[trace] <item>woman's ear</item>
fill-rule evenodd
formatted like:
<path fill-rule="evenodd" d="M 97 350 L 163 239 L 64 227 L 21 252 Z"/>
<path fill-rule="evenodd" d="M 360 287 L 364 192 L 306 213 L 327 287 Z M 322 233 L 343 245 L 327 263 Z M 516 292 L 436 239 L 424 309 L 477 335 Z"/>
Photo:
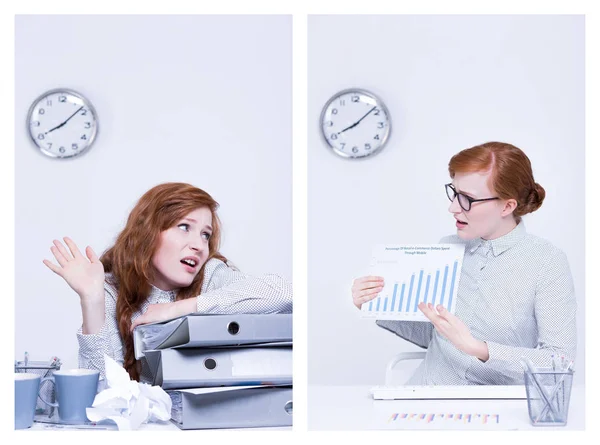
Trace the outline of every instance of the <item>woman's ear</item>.
<path fill-rule="evenodd" d="M 517 202 L 516 200 L 511 198 L 505 201 L 503 209 L 501 215 L 502 216 L 504 217 L 509 215 L 515 210 L 517 206 Z"/>

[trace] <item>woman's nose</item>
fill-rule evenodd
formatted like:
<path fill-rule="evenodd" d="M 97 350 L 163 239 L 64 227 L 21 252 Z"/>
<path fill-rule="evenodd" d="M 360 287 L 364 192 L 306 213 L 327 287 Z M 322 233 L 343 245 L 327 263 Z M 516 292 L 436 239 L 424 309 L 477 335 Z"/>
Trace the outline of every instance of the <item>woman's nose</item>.
<path fill-rule="evenodd" d="M 451 203 L 448 209 L 449 212 L 452 213 L 458 213 L 462 212 L 462 208 L 461 208 L 459 203 L 458 202 L 458 197 L 455 197 L 453 201 Z"/>

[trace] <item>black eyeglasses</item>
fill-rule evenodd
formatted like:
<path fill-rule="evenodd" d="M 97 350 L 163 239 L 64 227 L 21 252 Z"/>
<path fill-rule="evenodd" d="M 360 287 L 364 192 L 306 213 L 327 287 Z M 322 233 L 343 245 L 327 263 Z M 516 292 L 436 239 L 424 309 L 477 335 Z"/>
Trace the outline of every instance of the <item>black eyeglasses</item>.
<path fill-rule="evenodd" d="M 453 185 L 450 183 L 445 185 L 446 193 L 450 201 L 453 202 L 458 195 L 458 201 L 461 208 L 465 211 L 469 211 L 473 202 L 477 202 L 495 200 L 501 198 L 497 197 L 480 199 L 474 199 L 462 193 L 456 191 Z"/>

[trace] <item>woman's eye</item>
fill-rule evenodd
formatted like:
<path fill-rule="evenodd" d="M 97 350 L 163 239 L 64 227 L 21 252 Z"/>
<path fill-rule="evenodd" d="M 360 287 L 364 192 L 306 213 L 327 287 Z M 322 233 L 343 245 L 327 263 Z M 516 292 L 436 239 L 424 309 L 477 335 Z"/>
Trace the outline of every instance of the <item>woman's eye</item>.
<path fill-rule="evenodd" d="M 204 231 L 202 235 L 204 239 L 208 241 L 210 239 L 211 235 L 211 233 L 205 232 Z"/>
<path fill-rule="evenodd" d="M 181 224 L 179 224 L 178 227 L 184 231 L 188 232 L 190 227 L 189 228 L 189 224 L 183 223 Z"/>

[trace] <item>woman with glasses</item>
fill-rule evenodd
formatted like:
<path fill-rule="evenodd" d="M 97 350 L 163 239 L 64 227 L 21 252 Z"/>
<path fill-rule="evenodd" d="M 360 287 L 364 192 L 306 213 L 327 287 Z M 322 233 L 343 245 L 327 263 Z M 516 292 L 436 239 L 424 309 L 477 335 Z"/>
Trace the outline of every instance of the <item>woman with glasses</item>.
<path fill-rule="evenodd" d="M 523 383 L 522 356 L 530 359 L 536 366 L 549 367 L 562 359 L 567 364 L 576 357 L 576 302 L 573 283 L 566 255 L 551 243 L 526 232 L 522 217 L 538 209 L 545 198 L 544 188 L 534 181 L 530 160 L 519 148 L 505 143 L 491 142 L 464 150 L 453 156 L 449 163 L 449 174 L 453 181 L 444 187 L 451 203 L 449 209 L 455 220 L 457 234 L 442 239 L 439 243 L 462 243 L 465 248 L 455 314 L 451 314 L 443 306 L 420 303 L 418 307 L 431 322 L 377 320 L 378 325 L 427 350 L 426 357 L 406 384 L 416 385 L 491 384 L 506 385 Z M 375 276 L 356 278 L 352 287 L 353 301 L 356 307 L 375 298 L 383 288 L 383 278 Z"/>

